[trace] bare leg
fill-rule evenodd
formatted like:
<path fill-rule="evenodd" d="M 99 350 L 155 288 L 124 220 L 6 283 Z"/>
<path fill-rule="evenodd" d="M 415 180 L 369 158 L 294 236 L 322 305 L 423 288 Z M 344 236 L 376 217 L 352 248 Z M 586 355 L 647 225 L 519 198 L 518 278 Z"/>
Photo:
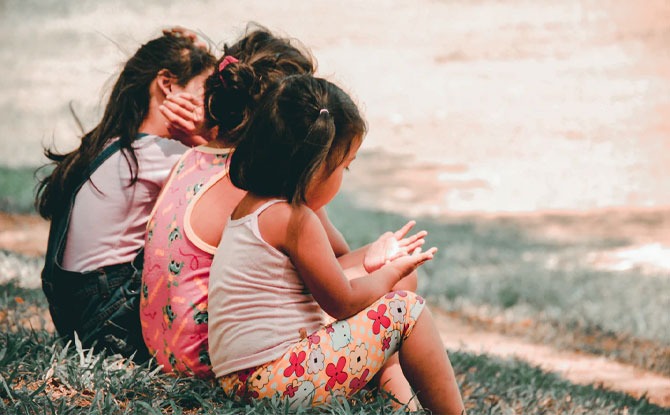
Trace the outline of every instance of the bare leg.
<path fill-rule="evenodd" d="M 414 395 L 408 382 L 404 375 L 399 363 L 399 359 L 396 353 L 383 366 L 375 377 L 374 382 L 381 388 L 388 393 L 393 395 L 399 402 L 405 403 L 409 403 L 408 409 L 413 410 L 417 410 L 416 398 L 412 399 Z M 418 283 L 417 271 L 413 272 L 401 280 L 392 287 L 392 291 L 407 291 L 416 292 Z M 345 275 L 350 279 L 358 278 L 368 274 L 361 265 L 345 269 Z"/>
<path fill-rule="evenodd" d="M 454 372 L 444 346 L 434 323 L 431 312 L 426 306 L 419 317 L 410 335 L 404 342 L 399 352 L 401 365 L 404 373 L 417 394 L 419 401 L 423 407 L 437 414 L 464 414 L 464 407 Z"/>
<path fill-rule="evenodd" d="M 378 385 L 385 391 L 391 394 L 400 402 L 407 405 L 407 409 L 411 411 L 416 411 L 418 408 L 416 398 L 415 398 L 410 386 L 402 371 L 399 360 L 398 354 L 397 353 L 390 357 L 378 374 Z"/>
<path fill-rule="evenodd" d="M 408 409 L 413 411 L 417 410 L 416 400 L 409 384 L 403 373 L 397 352 L 386 362 L 377 375 L 378 383 L 379 387 L 388 393 L 392 394 L 398 401 L 403 403 L 408 404 Z M 402 290 L 416 292 L 417 286 L 417 274 L 415 270 L 409 275 L 398 282 L 392 289 L 393 291 Z"/>

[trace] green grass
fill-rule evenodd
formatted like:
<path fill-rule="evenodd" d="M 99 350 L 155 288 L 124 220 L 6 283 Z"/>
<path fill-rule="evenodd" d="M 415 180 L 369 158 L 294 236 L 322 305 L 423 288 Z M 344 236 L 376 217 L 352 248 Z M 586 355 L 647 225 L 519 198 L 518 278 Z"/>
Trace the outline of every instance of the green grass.
<path fill-rule="evenodd" d="M 429 296 L 433 304 L 468 315 L 488 318 L 503 316 L 505 321 L 514 322 L 532 319 L 534 340 L 550 341 L 554 345 L 602 354 L 670 375 L 670 313 L 670 281 L 666 275 L 642 275 L 640 270 L 609 272 L 594 269 L 586 260 L 588 253 L 627 245 L 632 242 L 626 234 L 606 237 L 585 234 L 570 241 L 549 238 L 536 230 L 546 226 L 580 229 L 583 218 L 555 216 L 537 219 L 464 217 L 441 220 L 419 217 L 417 229 L 429 230 L 428 244 L 441 248 L 437 258 L 420 269 L 419 291 Z M 210 412 L 220 413 L 239 412 L 276 413 L 284 410 L 280 402 L 263 402 L 252 408 L 225 399 L 210 385 L 191 379 L 176 379 L 155 373 L 152 369 L 113 365 L 115 359 L 90 356 L 72 345 L 65 351 L 47 331 L 21 328 L 11 332 L 9 322 L 35 312 L 28 304 L 45 311 L 44 299 L 39 290 L 23 290 L 13 285 L 5 285 L 0 290 L 0 322 L 3 333 L 0 343 L 0 413 L 149 413 L 163 411 L 175 413 Z M 453 352 L 452 357 L 457 373 L 462 374 L 463 389 L 472 413 L 662 413 L 661 409 L 623 395 L 571 384 L 518 361 L 506 361 L 487 356 Z M 328 206 L 331 218 L 353 247 L 364 245 L 386 231 L 396 229 L 407 221 L 406 217 L 357 207 L 346 195 L 340 195 Z M 0 168 L 0 209 L 16 212 L 31 212 L 35 179 L 31 168 L 12 169 Z M 390 409 L 390 401 L 378 396 L 374 403 L 335 404 L 322 410 L 331 413 L 379 412 Z M 669 213 L 635 218 L 647 229 L 655 228 Z M 590 337 L 615 338 L 618 349 L 606 350 Z M 58 383 L 46 375 L 57 372 Z M 23 298 L 25 303 L 17 304 L 13 297 Z M 63 397 L 53 394 L 62 389 Z"/>
<path fill-rule="evenodd" d="M 46 301 L 39 290 L 22 288 L 10 283 L 0 287 L 0 343 L 0 413 L 5 414 L 200 414 L 226 414 L 253 413 L 262 415 L 288 413 L 290 409 L 279 399 L 264 400 L 250 404 L 226 398 L 216 385 L 202 380 L 176 378 L 162 374 L 152 365 L 138 366 L 114 356 L 104 356 L 71 344 L 64 347 L 53 334 L 41 329 L 26 327 L 25 319 L 46 313 Z M 670 414 L 670 410 L 650 404 L 645 398 L 635 399 L 627 395 L 588 386 L 574 385 L 556 376 L 517 360 L 505 360 L 484 355 L 451 351 L 450 355 L 462 389 L 465 403 L 471 414 Z M 357 394 L 352 400 L 334 402 L 327 406 L 300 411 L 304 413 L 333 414 L 404 413 L 401 409 L 393 410 L 391 398 L 372 392 Z"/>
<path fill-rule="evenodd" d="M 587 259 L 589 253 L 628 245 L 631 241 L 624 233 L 615 237 L 588 237 L 589 230 L 585 230 L 585 237 L 567 242 L 545 237 L 532 230 L 538 227 L 538 219 L 486 219 L 475 216 L 440 220 L 419 217 L 417 228 L 429 230 L 428 243 L 441 249 L 435 259 L 421 268 L 420 291 L 431 294 L 434 300 L 442 300 L 443 306 L 460 310 L 470 307 L 479 307 L 493 315 L 504 314 L 519 319 L 531 317 L 571 326 L 590 327 L 629 335 L 670 345 L 670 313 L 665 312 L 670 308 L 670 279 L 661 274 L 641 276 L 641 270 L 610 272 L 594 269 Z M 405 217 L 355 206 L 346 195 L 340 195 L 329 206 L 330 217 L 354 248 L 370 242 L 386 231 L 396 229 L 407 221 Z M 13 212 L 32 212 L 33 195 L 35 183 L 34 168 L 27 167 L 15 169 L 0 167 L 0 209 Z M 580 218 L 558 216 L 539 220 L 558 226 L 579 228 Z M 639 217 L 651 229 L 659 219 L 653 217 Z M 670 212 L 658 214 L 667 221 Z"/>
<path fill-rule="evenodd" d="M 28 167 L 12 168 L 0 166 L 0 211 L 19 213 L 34 213 L 34 194 L 37 181 L 35 176 L 37 167 Z"/>
<path fill-rule="evenodd" d="M 568 332 L 576 328 L 603 333 L 613 333 L 654 342 L 662 348 L 670 348 L 670 295 L 670 278 L 662 272 L 653 275 L 641 275 L 641 270 L 611 272 L 595 269 L 588 259 L 589 253 L 631 245 L 629 237 L 624 234 L 614 236 L 597 236 L 607 224 L 584 223 L 585 229 L 568 241 L 549 238 L 536 230 L 551 227 L 579 231 L 586 219 L 572 216 L 555 216 L 543 218 L 483 218 L 474 216 L 439 220 L 428 218 L 417 218 L 417 229 L 428 229 L 427 244 L 441 249 L 435 258 L 420 268 L 419 291 L 444 308 L 461 312 L 475 311 L 488 317 L 504 316 L 508 320 L 517 321 L 528 319 L 545 322 L 560 331 Z M 370 242 L 387 230 L 395 230 L 408 219 L 398 215 L 361 208 L 354 205 L 346 195 L 339 195 L 329 206 L 329 216 L 354 248 Z M 667 221 L 670 211 L 637 218 L 652 230 L 657 222 Z"/>

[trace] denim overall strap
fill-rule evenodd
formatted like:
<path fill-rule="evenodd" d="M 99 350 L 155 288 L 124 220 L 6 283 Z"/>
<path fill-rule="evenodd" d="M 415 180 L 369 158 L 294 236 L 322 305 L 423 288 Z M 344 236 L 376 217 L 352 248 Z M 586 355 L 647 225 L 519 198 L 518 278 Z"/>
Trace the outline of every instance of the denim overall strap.
<path fill-rule="evenodd" d="M 84 347 L 90 347 L 97 343 L 96 349 L 104 348 L 113 353 L 120 353 L 127 357 L 134 354 L 136 361 L 146 360 L 149 356 L 141 336 L 141 328 L 139 324 L 139 295 L 143 262 L 143 249 L 140 249 L 132 262 L 103 267 L 92 271 L 78 272 L 63 269 L 61 265 L 69 223 L 76 196 L 83 185 L 100 166 L 121 148 L 118 140 L 106 147 L 88 167 L 75 186 L 63 210 L 52 218 L 44 267 L 42 274 L 42 288 L 48 300 L 51 317 L 59 334 L 67 340 L 73 340 L 74 331 L 78 333 Z M 148 134 L 139 134 L 138 139 Z"/>
<path fill-rule="evenodd" d="M 120 150 L 120 142 L 117 140 L 106 147 L 100 154 L 88 167 L 85 174 L 82 175 L 79 182 L 75 185 L 74 190 L 67 201 L 66 208 L 58 215 L 54 215 L 51 221 L 44 267 L 42 277 L 52 275 L 54 264 L 59 264 L 62 259 L 64 243 L 76 195 L 83 185 L 100 166 L 115 153 Z"/>

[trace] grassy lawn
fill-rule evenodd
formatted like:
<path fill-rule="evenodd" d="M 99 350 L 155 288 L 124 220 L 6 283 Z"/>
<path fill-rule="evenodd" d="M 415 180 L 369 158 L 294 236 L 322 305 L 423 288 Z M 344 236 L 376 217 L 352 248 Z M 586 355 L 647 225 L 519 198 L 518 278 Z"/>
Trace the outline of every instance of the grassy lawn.
<path fill-rule="evenodd" d="M 592 253 L 629 245 L 632 241 L 627 234 L 602 236 L 591 226 L 567 239 L 548 237 L 545 229 L 581 230 L 583 218 L 554 216 L 531 219 L 466 217 L 445 219 L 418 218 L 418 229 L 429 230 L 428 244 L 441 248 L 437 258 L 420 269 L 420 292 L 430 298 L 432 305 L 455 311 L 474 322 L 503 321 L 492 329 L 513 330 L 523 327 L 526 335 L 558 346 L 600 353 L 670 375 L 670 296 L 670 278 L 644 270 L 610 271 L 594 268 L 588 257 Z M 41 291 L 0 284 L 0 413 L 15 414 L 255 413 L 264 414 L 284 413 L 289 410 L 279 399 L 249 405 L 226 398 L 209 383 L 192 379 L 178 379 L 160 374 L 155 367 L 137 367 L 114 357 L 99 356 L 71 345 L 64 348 L 39 322 L 40 316 L 47 319 L 46 302 Z M 658 408 L 647 401 L 593 387 L 576 385 L 517 360 L 502 360 L 491 356 L 449 351 L 470 414 L 670 414 L 670 409 Z M 385 231 L 399 228 L 408 218 L 356 207 L 346 196 L 339 196 L 330 206 L 329 215 L 353 247 L 363 246 Z M 0 209 L 16 212 L 31 212 L 34 181 L 32 169 L 0 169 Z M 394 413 L 389 398 L 371 392 L 309 412 L 318 413 Z M 639 218 L 649 230 L 665 219 L 662 213 Z"/>
<path fill-rule="evenodd" d="M 417 218 L 417 229 L 428 229 L 427 245 L 440 248 L 434 260 L 419 268 L 419 291 L 431 299 L 433 304 L 476 320 L 502 320 L 511 324 L 524 322 L 528 335 L 539 341 L 548 341 L 558 346 L 603 354 L 665 374 L 670 375 L 670 301 L 670 279 L 667 271 L 633 269 L 616 271 L 598 269 L 591 261 L 593 254 L 631 245 L 635 235 L 607 231 L 612 224 L 637 222 L 637 233 L 651 232 L 655 227 L 667 223 L 670 211 L 638 215 L 632 218 L 600 222 L 600 217 L 559 216 L 506 218 L 463 217 L 446 219 Z M 338 196 L 329 207 L 329 216 L 354 248 L 368 243 L 387 230 L 395 230 L 407 221 L 405 217 L 356 207 L 346 196 Z M 549 237 L 547 230 L 556 233 L 557 228 L 569 237 Z M 529 321 L 534 330 L 528 330 Z"/>
<path fill-rule="evenodd" d="M 10 168 L 4 166 L 0 166 L 0 210 L 9 212 L 20 213 L 33 213 L 34 209 L 33 205 L 36 180 L 36 168 L 32 167 Z"/>
<path fill-rule="evenodd" d="M 0 287 L 0 413 L 7 414 L 212 414 L 245 413 L 268 414 L 286 413 L 290 410 L 279 398 L 250 404 L 226 398 L 216 386 L 208 382 L 194 379 L 179 379 L 162 374 L 153 366 L 136 366 L 115 356 L 107 357 L 71 344 L 65 347 L 48 331 L 38 328 L 43 326 L 34 316 L 48 317 L 45 300 L 40 290 L 19 288 L 11 283 Z M 449 351 L 470 414 L 662 414 L 670 411 L 651 404 L 644 398 L 637 400 L 626 395 L 592 387 L 575 385 L 518 360 L 504 360 L 489 356 Z M 347 401 L 336 401 L 325 407 L 301 411 L 307 413 L 348 414 L 381 413 L 404 413 L 403 409 L 394 409 L 390 398 L 368 390 Z"/>

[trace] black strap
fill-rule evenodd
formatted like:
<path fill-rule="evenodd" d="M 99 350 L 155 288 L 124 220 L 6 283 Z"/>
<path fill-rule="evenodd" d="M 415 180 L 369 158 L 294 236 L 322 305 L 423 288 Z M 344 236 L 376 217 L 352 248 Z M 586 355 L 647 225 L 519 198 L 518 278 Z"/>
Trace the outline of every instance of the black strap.
<path fill-rule="evenodd" d="M 93 161 L 87 168 L 81 179 L 72 192 L 68 201 L 67 210 L 63 214 L 59 220 L 52 220 L 49 239 L 52 240 L 52 234 L 55 238 L 54 243 L 56 244 L 52 247 L 52 252 L 47 253 L 46 262 L 56 261 L 60 263 L 62 255 L 63 247 L 76 196 L 83 185 L 100 166 L 114 154 L 120 150 L 120 141 L 116 140 L 105 148 Z M 57 229 L 52 229 L 55 223 Z"/>
<path fill-rule="evenodd" d="M 103 149 L 103 150 L 93 161 L 82 175 L 80 181 L 75 185 L 74 189 L 66 203 L 66 207 L 60 215 L 53 217 L 50 226 L 47 250 L 45 257 L 45 264 L 43 272 L 43 276 L 49 276 L 53 273 L 55 264 L 59 264 L 62 258 L 64 244 L 70 219 L 76 196 L 79 191 L 84 184 L 99 167 L 113 155 L 121 149 L 120 140 L 116 140 Z M 149 135 L 145 133 L 138 133 L 136 140 Z"/>

